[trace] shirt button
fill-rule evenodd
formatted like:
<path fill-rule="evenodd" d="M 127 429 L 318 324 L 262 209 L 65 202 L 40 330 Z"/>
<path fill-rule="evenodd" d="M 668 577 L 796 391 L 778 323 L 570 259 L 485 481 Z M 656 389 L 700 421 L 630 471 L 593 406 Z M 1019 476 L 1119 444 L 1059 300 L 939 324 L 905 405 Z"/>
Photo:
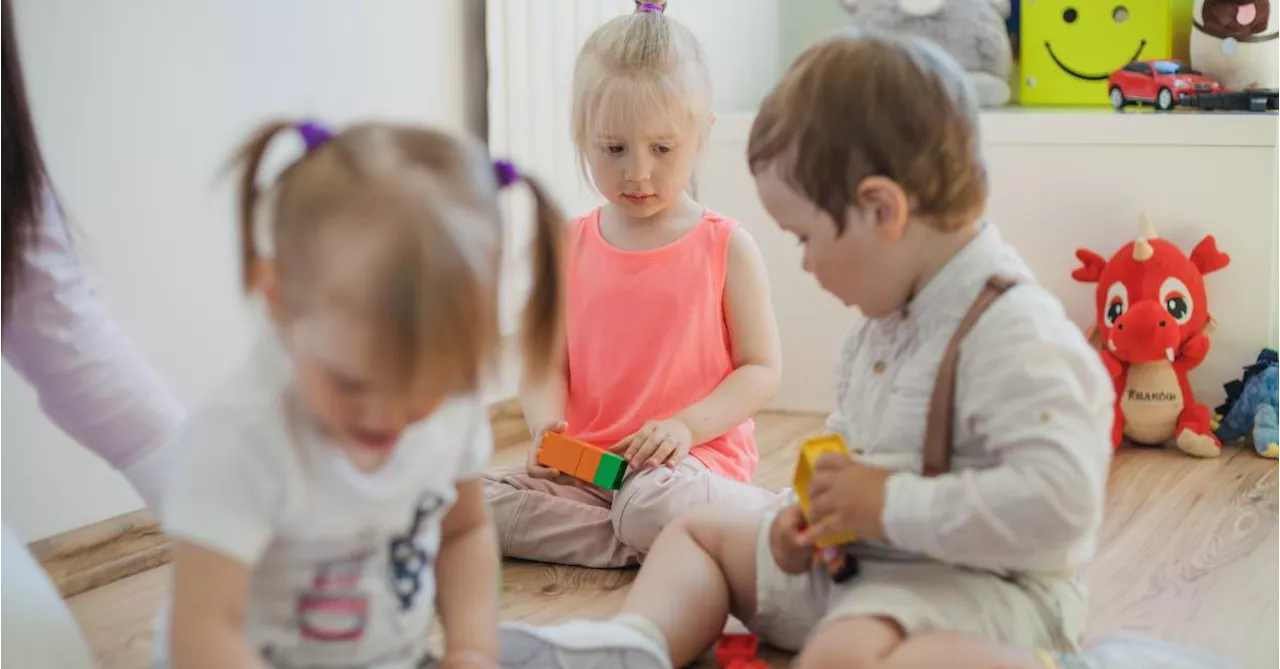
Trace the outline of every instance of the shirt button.
<path fill-rule="evenodd" d="M 886 370 L 887 366 L 885 362 L 881 361 L 877 361 L 873 366 L 874 373 L 878 374 L 882 374 Z"/>

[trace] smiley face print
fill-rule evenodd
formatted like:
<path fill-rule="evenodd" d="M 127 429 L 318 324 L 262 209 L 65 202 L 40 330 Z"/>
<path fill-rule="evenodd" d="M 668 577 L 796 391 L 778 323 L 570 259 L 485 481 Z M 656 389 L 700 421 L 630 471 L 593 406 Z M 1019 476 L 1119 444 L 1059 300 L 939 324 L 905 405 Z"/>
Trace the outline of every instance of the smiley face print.
<path fill-rule="evenodd" d="M 1114 72 L 1134 60 L 1171 57 L 1172 42 L 1172 12 L 1169 0 L 1023 0 L 1022 69 L 1021 76 L 1022 100 L 1024 104 L 1061 105 L 1104 105 L 1108 103 L 1106 80 Z"/>

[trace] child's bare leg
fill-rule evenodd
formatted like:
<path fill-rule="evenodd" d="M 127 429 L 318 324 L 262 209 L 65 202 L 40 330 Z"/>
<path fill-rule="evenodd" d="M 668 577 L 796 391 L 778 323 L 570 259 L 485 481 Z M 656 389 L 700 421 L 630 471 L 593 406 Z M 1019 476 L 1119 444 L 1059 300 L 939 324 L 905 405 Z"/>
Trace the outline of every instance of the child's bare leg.
<path fill-rule="evenodd" d="M 632 669 L 671 669 L 696 659 L 719 637 L 730 611 L 744 619 L 754 616 L 756 606 L 756 552 L 763 514 L 728 508 L 705 507 L 665 527 L 645 561 L 620 614 L 609 621 L 574 621 L 556 626 L 542 627 L 519 623 L 504 623 L 500 633 L 502 666 L 507 668 L 580 669 L 614 666 Z"/>
<path fill-rule="evenodd" d="M 658 536 L 620 612 L 639 616 L 653 623 L 667 640 L 673 664 L 681 666 L 701 656 L 720 636 L 730 612 L 741 620 L 748 620 L 756 611 L 756 542 L 763 516 L 759 513 L 744 513 L 741 509 L 708 507 L 674 522 Z"/>

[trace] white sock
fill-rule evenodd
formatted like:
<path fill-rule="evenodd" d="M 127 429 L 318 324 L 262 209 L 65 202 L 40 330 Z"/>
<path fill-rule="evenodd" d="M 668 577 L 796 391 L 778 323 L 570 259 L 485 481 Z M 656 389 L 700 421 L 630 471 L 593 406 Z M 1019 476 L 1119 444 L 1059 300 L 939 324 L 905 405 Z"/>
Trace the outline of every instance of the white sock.
<path fill-rule="evenodd" d="M 646 638 L 654 642 L 661 648 L 664 655 L 669 657 L 670 653 L 668 643 L 662 631 L 649 619 L 634 613 L 623 613 L 612 617 L 611 622 L 621 625 L 638 632 Z"/>

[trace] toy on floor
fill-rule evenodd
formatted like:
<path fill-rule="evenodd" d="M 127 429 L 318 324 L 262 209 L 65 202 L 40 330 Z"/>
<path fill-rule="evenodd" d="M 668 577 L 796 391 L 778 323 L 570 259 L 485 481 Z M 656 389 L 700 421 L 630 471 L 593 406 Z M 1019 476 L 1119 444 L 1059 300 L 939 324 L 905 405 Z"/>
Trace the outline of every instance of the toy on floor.
<path fill-rule="evenodd" d="M 1174 243 L 1158 238 L 1149 220 L 1143 215 L 1140 238 L 1125 245 L 1108 260 L 1091 250 L 1079 249 L 1075 255 L 1083 264 L 1071 274 L 1078 282 L 1097 283 L 1095 332 L 1101 349 L 1100 354 L 1115 385 L 1116 399 L 1112 444 L 1118 448 L 1125 437 L 1136 444 L 1159 445 L 1170 443 L 1185 453 L 1199 457 L 1216 457 L 1222 448 L 1211 427 L 1211 414 L 1205 405 L 1196 403 L 1186 375 L 1203 361 L 1210 347 L 1206 331 L 1211 322 L 1203 277 L 1228 265 L 1230 257 L 1218 251 L 1213 236 L 1206 236 L 1187 257 Z"/>
<path fill-rule="evenodd" d="M 734 634 L 723 634 L 718 641 L 715 650 L 715 660 L 718 665 L 726 669 L 732 667 L 743 669 L 753 666 L 749 664 L 758 660 L 759 639 L 756 635 L 736 633 Z"/>
<path fill-rule="evenodd" d="M 545 432 L 537 456 L 538 464 L 555 469 L 565 474 L 607 490 L 616 490 L 620 488 L 627 469 L 627 462 L 623 457 L 592 445 L 555 432 Z"/>
<path fill-rule="evenodd" d="M 939 45 L 963 67 L 973 84 L 980 104 L 985 107 L 1003 106 L 1011 99 L 1009 82 L 1012 63 L 1012 51 L 1005 21 L 1010 12 L 1009 0 L 841 0 L 841 4 L 851 14 L 851 23 L 858 28 L 924 37 Z"/>
<path fill-rule="evenodd" d="M 1226 402 L 1215 410 L 1221 417 L 1216 433 L 1221 442 L 1227 443 L 1249 436 L 1256 451 L 1264 457 L 1273 458 L 1280 456 L 1280 450 L 1277 420 L 1280 385 L 1280 368 L 1277 364 L 1277 351 L 1265 348 L 1259 354 L 1255 363 L 1245 368 L 1241 379 L 1225 384 Z"/>
<path fill-rule="evenodd" d="M 842 438 L 837 434 L 831 434 L 808 439 L 802 444 L 793 479 L 793 487 L 802 511 L 807 519 L 812 523 L 809 489 L 815 464 L 818 458 L 825 453 L 836 453 L 848 458 L 849 452 Z M 846 555 L 840 548 L 843 544 L 852 543 L 857 537 L 853 533 L 828 538 L 818 543 L 818 557 L 826 566 L 834 581 L 838 583 L 844 582 L 856 576 L 859 568 L 856 560 Z"/>

